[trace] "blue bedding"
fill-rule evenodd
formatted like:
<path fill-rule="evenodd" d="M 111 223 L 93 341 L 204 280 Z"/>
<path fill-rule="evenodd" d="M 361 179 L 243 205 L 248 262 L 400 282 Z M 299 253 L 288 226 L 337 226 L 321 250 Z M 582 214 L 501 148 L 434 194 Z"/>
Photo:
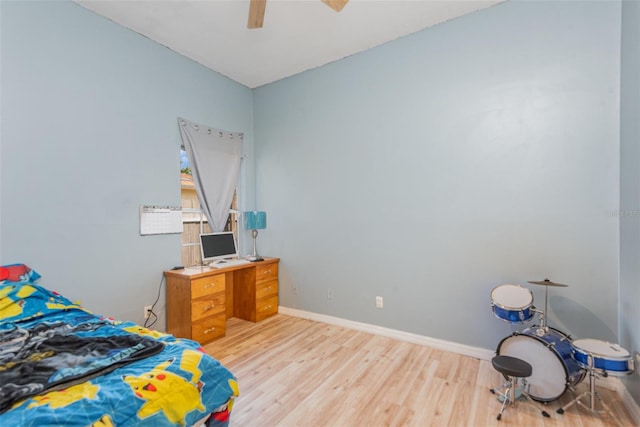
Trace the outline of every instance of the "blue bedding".
<path fill-rule="evenodd" d="M 234 398 L 238 393 L 237 384 L 233 375 L 215 359 L 205 354 L 197 342 L 150 330 L 133 323 L 95 315 L 70 300 L 35 283 L 40 276 L 24 265 L 0 266 L 0 426 L 43 426 L 47 425 L 88 426 L 188 426 L 206 418 L 209 426 L 227 426 Z"/>

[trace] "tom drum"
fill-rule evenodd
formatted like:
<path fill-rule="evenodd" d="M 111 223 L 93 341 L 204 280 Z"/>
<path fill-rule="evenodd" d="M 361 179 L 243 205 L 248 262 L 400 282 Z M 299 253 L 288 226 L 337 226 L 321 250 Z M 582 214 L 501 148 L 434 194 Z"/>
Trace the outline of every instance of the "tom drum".
<path fill-rule="evenodd" d="M 491 306 L 494 313 L 498 318 L 511 323 L 521 323 L 529 320 L 533 317 L 534 313 L 532 309 L 533 299 L 533 293 L 528 289 L 519 285 L 506 284 L 495 287 L 491 292 Z"/>
<path fill-rule="evenodd" d="M 628 351 L 616 344 L 612 344 L 608 342 L 595 339 L 579 339 L 572 342 L 573 350 L 573 357 L 581 366 L 587 369 L 590 367 L 589 360 L 590 355 L 593 359 L 592 366 L 597 369 L 601 369 L 613 375 L 626 375 L 632 373 L 634 369 L 632 356 Z"/>

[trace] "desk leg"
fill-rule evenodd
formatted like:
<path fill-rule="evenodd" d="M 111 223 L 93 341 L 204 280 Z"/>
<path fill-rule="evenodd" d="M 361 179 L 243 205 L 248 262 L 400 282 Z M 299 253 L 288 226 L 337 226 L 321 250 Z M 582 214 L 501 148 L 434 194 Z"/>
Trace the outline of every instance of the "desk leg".
<path fill-rule="evenodd" d="M 227 272 L 225 279 L 225 289 L 226 311 L 226 319 L 234 317 L 234 276 L 233 272 Z"/>

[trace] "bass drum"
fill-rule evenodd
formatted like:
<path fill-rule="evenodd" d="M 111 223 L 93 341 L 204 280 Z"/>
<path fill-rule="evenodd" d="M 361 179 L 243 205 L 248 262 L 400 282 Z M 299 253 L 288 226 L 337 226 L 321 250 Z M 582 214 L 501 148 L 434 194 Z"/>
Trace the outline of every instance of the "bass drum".
<path fill-rule="evenodd" d="M 540 328 L 528 328 L 520 333 L 516 333 L 503 339 L 497 347 L 496 355 L 505 355 L 519 358 L 531 364 L 533 369 L 532 375 L 526 379 L 529 386 L 529 394 L 533 399 L 543 402 L 553 401 L 561 397 L 568 387 L 578 385 L 585 378 L 585 371 L 572 359 L 572 346 L 570 338 L 561 332 L 553 328 L 544 329 Z"/>

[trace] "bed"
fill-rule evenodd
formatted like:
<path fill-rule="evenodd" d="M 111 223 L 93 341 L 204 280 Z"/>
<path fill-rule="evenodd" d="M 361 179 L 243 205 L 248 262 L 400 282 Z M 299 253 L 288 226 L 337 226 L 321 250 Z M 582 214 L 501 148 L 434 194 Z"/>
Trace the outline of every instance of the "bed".
<path fill-rule="evenodd" d="M 39 285 L 40 275 L 24 264 L 0 265 L 0 426 L 43 426 L 47 425 L 88 426 L 227 426 L 234 399 L 239 393 L 234 375 L 212 357 L 208 356 L 197 342 L 154 331 L 130 322 L 93 314 L 81 305 Z"/>

